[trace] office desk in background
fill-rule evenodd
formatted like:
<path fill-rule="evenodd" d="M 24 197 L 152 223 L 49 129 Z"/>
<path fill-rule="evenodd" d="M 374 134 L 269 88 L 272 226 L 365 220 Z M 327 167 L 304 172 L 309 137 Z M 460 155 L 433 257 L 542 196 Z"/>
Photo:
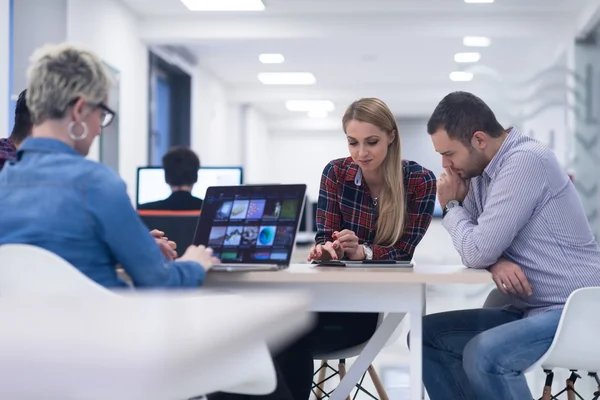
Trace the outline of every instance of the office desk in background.
<path fill-rule="evenodd" d="M 270 290 L 296 289 L 308 292 L 312 300 L 311 310 L 317 312 L 368 312 L 387 313 L 386 317 L 360 355 L 353 364 L 332 395 L 332 400 L 343 400 L 348 396 L 356 383 L 384 346 L 393 333 L 399 326 L 405 314 L 409 314 L 411 347 L 410 352 L 411 400 L 422 400 L 422 317 L 425 313 L 425 294 L 427 285 L 475 284 L 487 284 L 492 283 L 491 275 L 485 270 L 468 270 L 462 266 L 449 266 L 417 265 L 414 269 L 366 268 L 317 268 L 309 264 L 293 264 L 288 269 L 275 272 L 257 271 L 242 273 L 225 273 L 217 272 L 209 273 L 204 287 L 225 288 L 238 292 L 253 291 L 264 293 Z"/>

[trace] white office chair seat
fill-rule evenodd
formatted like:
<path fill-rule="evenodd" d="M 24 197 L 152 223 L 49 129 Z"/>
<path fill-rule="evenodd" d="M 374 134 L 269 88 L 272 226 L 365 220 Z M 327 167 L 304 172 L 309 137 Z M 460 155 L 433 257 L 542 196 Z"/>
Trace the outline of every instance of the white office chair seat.
<path fill-rule="evenodd" d="M 326 397 L 323 391 L 327 373 L 326 362 L 330 360 L 344 360 L 359 356 L 363 351 L 369 342 L 368 340 L 363 343 L 349 348 L 327 354 L 318 355 L 314 356 L 315 360 L 322 360 L 321 366 L 314 375 L 320 374 L 315 382 L 313 378 L 313 384 L 318 386 L 312 391 L 315 395 L 315 399 L 322 399 Z M 365 373 L 368 373 L 380 398 L 384 399 L 389 398 L 376 371 L 371 364 Z M 397 342 L 402 332 L 402 323 L 394 331 L 384 346 L 385 347 Z M 357 392 L 362 391 L 372 398 L 376 398 L 358 382 L 355 383 Z M 340 376 L 340 380 L 345 374 L 345 362 L 339 364 L 339 370 L 335 370 Z M 384 313 L 379 313 L 376 329 L 379 328 L 386 316 Z M 328 367 L 333 369 L 331 366 Z"/>
<path fill-rule="evenodd" d="M 553 342 L 548 350 L 535 365 L 528 369 L 528 371 L 541 367 L 547 370 L 558 368 L 591 372 L 600 371 L 600 343 L 597 338 L 600 333 L 600 320 L 595 317 L 600 307 L 600 287 L 589 287 L 576 290 L 569 297 L 565 305 Z"/>
<path fill-rule="evenodd" d="M 569 296 L 562 313 L 553 342 L 546 353 L 533 365 L 525 373 L 533 376 L 542 370 L 546 373 L 546 380 L 543 390 L 542 399 L 550 399 L 557 398 L 569 390 L 573 390 L 575 395 L 580 397 L 575 388 L 575 381 L 584 374 L 578 376 L 577 372 L 585 371 L 595 379 L 598 389 L 594 394 L 594 400 L 600 399 L 600 380 L 597 374 L 600 370 L 600 344 L 597 339 L 600 332 L 600 321 L 595 316 L 600 306 L 600 287 L 589 287 L 576 290 Z M 567 379 L 566 387 L 556 394 L 552 394 L 555 369 L 571 371 L 571 375 Z"/>
<path fill-rule="evenodd" d="M 85 295 L 96 294 L 109 298 L 119 296 L 91 280 L 61 257 L 51 252 L 36 246 L 21 244 L 8 244 L 0 246 L 0 297 L 63 294 L 80 294 Z"/>
<path fill-rule="evenodd" d="M 23 298 L 59 295 L 73 295 L 87 298 L 91 295 L 119 301 L 125 301 L 124 297 L 94 282 L 66 261 L 54 253 L 38 247 L 24 244 L 9 244 L 0 246 L 0 299 Z M 180 372 L 172 391 L 179 393 L 185 392 L 202 396 L 204 390 L 217 391 L 254 395 L 262 395 L 272 393 L 276 386 L 276 376 L 270 353 L 265 342 L 241 349 L 231 360 L 220 360 L 221 364 L 235 366 L 226 374 L 190 368 Z M 32 383 L 26 379 L 21 381 L 13 380 L 10 388 L 4 390 L 23 394 L 24 398 L 30 399 L 24 393 L 33 393 L 28 387 Z M 60 398 L 71 388 L 49 386 L 36 389 L 35 393 L 45 392 L 49 398 Z M 198 376 L 215 375 L 210 380 L 210 385 L 199 387 Z M 23 337 L 21 345 L 23 349 L 28 348 L 27 339 Z M 57 379 L 64 379 L 76 386 L 76 382 L 59 375 Z M 209 295 L 206 296 L 238 296 L 226 294 Z M 101 374 L 103 366 L 98 366 L 97 372 Z M 0 363 L 0 369 L 10 367 Z M 83 377 L 87 379 L 92 378 L 84 373 Z M 187 301 L 184 297 L 175 301 Z M 30 361 L 23 359 L 23 365 Z M 159 366 L 147 366 L 151 369 Z M 39 384 L 44 386 L 40 379 Z"/>

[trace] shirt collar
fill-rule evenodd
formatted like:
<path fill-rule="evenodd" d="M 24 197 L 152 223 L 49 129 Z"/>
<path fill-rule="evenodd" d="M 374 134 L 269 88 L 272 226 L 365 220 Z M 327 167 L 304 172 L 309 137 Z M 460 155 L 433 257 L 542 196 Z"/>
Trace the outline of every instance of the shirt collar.
<path fill-rule="evenodd" d="M 76 155 L 80 155 L 77 151 L 67 144 L 61 141 L 56 139 L 46 138 L 36 138 L 30 137 L 25 140 L 20 147 L 18 151 L 18 155 L 21 156 L 23 152 L 31 151 L 36 152 L 58 153 L 62 153 Z"/>
<path fill-rule="evenodd" d="M 345 179 L 347 181 L 354 181 L 354 183 L 358 186 L 360 186 L 362 181 L 362 172 L 358 166 L 358 165 L 353 162 L 351 158 L 348 158 L 349 165 L 346 172 Z"/>
<path fill-rule="evenodd" d="M 490 179 L 494 178 L 498 171 L 502 161 L 507 152 L 512 148 L 516 141 L 518 136 L 520 136 L 520 132 L 515 128 L 509 128 L 507 136 L 500 148 L 494 156 L 490 162 L 484 170 L 484 172 Z"/>

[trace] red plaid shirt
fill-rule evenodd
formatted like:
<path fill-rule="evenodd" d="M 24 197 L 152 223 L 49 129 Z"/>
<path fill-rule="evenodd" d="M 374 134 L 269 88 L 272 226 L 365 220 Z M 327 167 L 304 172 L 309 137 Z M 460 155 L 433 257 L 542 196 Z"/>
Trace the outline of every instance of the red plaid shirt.
<path fill-rule="evenodd" d="M 14 160 L 16 158 L 17 150 L 13 143 L 7 138 L 3 138 L 5 139 L 0 139 L 0 171 L 6 162 Z"/>
<path fill-rule="evenodd" d="M 416 247 L 426 232 L 432 219 L 436 198 L 436 178 L 434 174 L 413 161 L 403 161 L 403 165 L 406 201 L 406 219 L 404 232 L 400 240 L 393 247 L 385 247 L 372 244 L 375 237 L 378 212 L 365 181 L 356 177 L 360 169 L 350 158 L 333 160 L 325 167 L 321 181 L 316 217 L 317 234 L 315 238 L 316 242 L 320 244 L 331 241 L 333 232 L 348 229 L 356 233 L 360 243 L 368 243 L 373 248 L 373 259 L 411 260 Z"/>

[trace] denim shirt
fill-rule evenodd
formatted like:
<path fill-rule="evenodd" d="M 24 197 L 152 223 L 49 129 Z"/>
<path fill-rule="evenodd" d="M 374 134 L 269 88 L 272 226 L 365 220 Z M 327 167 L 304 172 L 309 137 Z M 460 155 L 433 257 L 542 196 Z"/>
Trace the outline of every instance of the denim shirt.
<path fill-rule="evenodd" d="M 115 172 L 106 166 L 86 159 L 65 143 L 57 140 L 44 138 L 28 138 L 23 143 L 18 153 L 16 162 L 7 163 L 0 173 L 0 244 L 18 243 L 35 245 L 55 253 L 70 263 L 91 279 L 106 287 L 121 287 L 127 285 L 117 277 L 116 265 L 120 264 L 131 278 L 136 287 L 196 287 L 204 281 L 205 272 L 201 265 L 193 261 L 177 262 L 167 262 L 159 248 L 133 208 L 127 194 L 125 184 Z"/>

